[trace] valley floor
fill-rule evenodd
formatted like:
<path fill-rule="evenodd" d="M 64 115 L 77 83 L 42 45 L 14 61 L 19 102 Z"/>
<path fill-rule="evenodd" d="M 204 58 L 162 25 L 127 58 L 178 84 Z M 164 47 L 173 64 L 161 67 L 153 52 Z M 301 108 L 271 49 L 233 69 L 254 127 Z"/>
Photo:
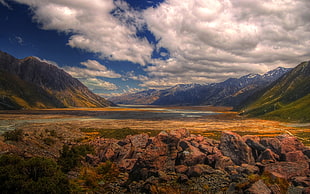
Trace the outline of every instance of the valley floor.
<path fill-rule="evenodd" d="M 147 106 L 127 106 L 125 107 L 111 107 L 96 109 L 86 109 L 82 108 L 66 109 L 25 110 L 13 111 L 0 111 L 0 134 L 7 130 L 22 129 L 30 133 L 37 130 L 55 130 L 59 133 L 66 134 L 74 139 L 82 136 L 81 129 L 89 128 L 96 129 L 116 129 L 129 128 L 137 130 L 158 130 L 187 129 L 194 133 L 217 139 L 223 130 L 238 132 L 241 135 L 254 135 L 271 137 L 285 133 L 292 134 L 299 138 L 305 145 L 310 145 L 310 124 L 285 123 L 281 122 L 242 117 L 235 112 L 230 111 L 229 107 L 213 107 L 207 106 L 185 107 L 169 107 Z"/>

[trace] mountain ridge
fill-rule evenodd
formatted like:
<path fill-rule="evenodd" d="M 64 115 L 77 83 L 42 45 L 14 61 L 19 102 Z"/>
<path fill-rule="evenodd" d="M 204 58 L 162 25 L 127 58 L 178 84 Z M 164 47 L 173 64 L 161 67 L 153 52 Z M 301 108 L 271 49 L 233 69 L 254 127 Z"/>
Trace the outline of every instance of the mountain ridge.
<path fill-rule="evenodd" d="M 251 116 L 258 116 L 268 118 L 288 121 L 292 121 L 309 122 L 310 120 L 310 61 L 306 61 L 301 63 L 289 72 L 280 78 L 269 86 L 263 90 L 258 94 L 249 102 L 241 109 L 243 114 Z"/>
<path fill-rule="evenodd" d="M 164 90 L 148 90 L 132 94 L 125 94 L 121 96 L 108 98 L 115 103 L 126 104 L 141 104 L 164 105 L 205 105 L 228 106 L 238 107 L 247 98 L 257 91 L 270 84 L 287 72 L 291 70 L 290 68 L 279 67 L 262 75 L 258 74 L 251 74 L 245 75 L 239 78 L 230 78 L 222 82 L 207 84 L 180 84 Z"/>
<path fill-rule="evenodd" d="M 112 105 L 114 104 L 93 93 L 78 80 L 56 66 L 42 61 L 35 57 L 27 57 L 23 59 L 18 59 L 4 52 L 0 51 L 0 69 L 2 73 L 7 75 L 5 79 L 1 79 L 0 91 L 0 104 L 2 104 L 2 109 L 15 109 L 24 108 L 28 109 L 35 108 L 53 108 L 76 107 L 104 107 Z M 5 87 L 6 79 L 13 81 L 10 87 Z M 32 102 L 31 98 L 37 99 L 38 103 Z M 31 94 L 27 93 L 27 89 L 34 92 Z M 14 88 L 20 88 L 17 92 Z M 22 87 L 18 84 L 19 83 L 24 86 Z M 5 106 L 6 103 L 9 106 Z"/>

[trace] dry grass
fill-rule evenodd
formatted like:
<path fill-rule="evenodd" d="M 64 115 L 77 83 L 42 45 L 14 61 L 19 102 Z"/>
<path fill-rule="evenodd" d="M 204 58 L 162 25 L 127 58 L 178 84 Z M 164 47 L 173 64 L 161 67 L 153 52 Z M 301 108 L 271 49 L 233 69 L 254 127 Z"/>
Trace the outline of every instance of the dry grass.
<path fill-rule="evenodd" d="M 36 110 L 32 110 L 28 111 L 24 110 L 16 111 L 0 111 L 0 123 L 5 121 L 13 123 L 22 120 L 26 122 L 22 123 L 18 123 L 18 127 L 23 128 L 27 127 L 27 130 L 32 130 L 36 129 L 37 131 L 41 128 L 57 129 L 58 128 L 68 131 L 72 130 L 75 131 L 81 128 L 114 129 L 130 128 L 136 130 L 169 130 L 181 128 L 187 129 L 195 133 L 210 137 L 218 137 L 222 131 L 228 130 L 230 131 L 234 131 L 242 135 L 251 134 L 270 137 L 281 134 L 286 133 L 295 135 L 308 145 L 310 145 L 310 126 L 299 127 L 293 126 L 288 123 L 251 118 L 247 118 L 240 116 L 234 112 L 227 112 L 231 108 L 223 107 L 212 107 L 208 106 L 204 107 L 159 107 L 163 109 L 184 109 L 210 111 L 214 111 L 223 113 L 225 114 L 210 115 L 198 118 L 169 118 L 143 119 L 139 118 L 123 119 L 102 119 L 99 115 L 106 114 L 119 114 L 120 116 L 137 112 L 146 111 L 150 112 L 150 109 L 146 110 L 135 108 L 119 108 L 110 107 L 97 109 L 89 108 L 83 108 Z M 27 122 L 25 121 L 35 120 L 35 123 Z M 50 122 L 49 119 L 55 119 Z M 58 135 L 61 132 L 56 131 Z"/>

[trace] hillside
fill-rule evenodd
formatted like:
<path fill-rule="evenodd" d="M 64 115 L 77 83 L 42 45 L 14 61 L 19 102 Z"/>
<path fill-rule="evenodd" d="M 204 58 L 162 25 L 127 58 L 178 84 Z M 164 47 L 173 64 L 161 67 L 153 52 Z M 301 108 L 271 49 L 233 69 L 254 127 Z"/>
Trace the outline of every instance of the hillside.
<path fill-rule="evenodd" d="M 289 121 L 310 122 L 310 62 L 308 61 L 300 64 L 287 74 L 282 77 L 275 82 L 267 88 L 260 92 L 261 93 L 257 97 L 253 97 L 254 101 L 242 109 L 243 113 L 250 116 L 258 116 L 269 119 L 276 119 L 280 120 Z"/>
<path fill-rule="evenodd" d="M 74 78 L 64 71 L 55 66 L 42 61 L 34 57 L 28 57 L 24 59 L 17 59 L 6 53 L 0 51 L 0 72 L 1 76 L 0 81 L 0 109 L 17 109 L 24 108 L 28 109 L 35 108 L 76 107 L 104 107 L 112 105 L 112 103 L 94 94 L 85 86 L 81 82 Z"/>
<path fill-rule="evenodd" d="M 141 104 L 164 105 L 204 105 L 227 106 L 238 107 L 250 96 L 273 82 L 291 69 L 287 68 L 279 67 L 276 69 L 268 72 L 262 75 L 256 74 L 250 74 L 237 78 L 230 78 L 223 82 L 201 85 L 203 84 L 182 84 L 163 90 L 149 90 L 131 94 L 126 94 L 121 96 L 110 98 L 108 99 L 115 103 L 122 104 Z"/>

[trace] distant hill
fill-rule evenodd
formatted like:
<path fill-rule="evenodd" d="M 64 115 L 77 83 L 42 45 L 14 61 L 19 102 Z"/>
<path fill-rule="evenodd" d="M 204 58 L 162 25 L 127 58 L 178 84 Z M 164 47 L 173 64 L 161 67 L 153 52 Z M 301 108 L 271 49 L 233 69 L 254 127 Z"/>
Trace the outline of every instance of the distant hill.
<path fill-rule="evenodd" d="M 22 59 L 18 59 L 4 52 L 0 51 L 0 109 L 19 109 L 23 108 L 27 109 L 36 108 L 75 107 L 105 107 L 114 104 L 93 93 L 79 81 L 64 71 L 53 65 L 42 61 L 34 57 L 29 57 Z"/>
<path fill-rule="evenodd" d="M 125 94 L 121 96 L 110 98 L 108 99 L 115 103 L 122 104 L 141 104 L 164 105 L 204 105 L 227 106 L 238 107 L 250 96 L 273 82 L 291 69 L 280 67 L 271 71 L 270 71 L 263 75 L 255 74 L 251 74 L 238 78 L 230 78 L 223 82 L 204 85 L 200 84 L 182 84 L 163 90 L 149 90 L 131 94 Z"/>
<path fill-rule="evenodd" d="M 310 61 L 307 61 L 300 64 L 288 73 L 286 74 L 271 85 L 253 96 L 250 103 L 242 109 L 243 114 L 251 116 L 258 116 L 269 119 L 274 119 L 288 121 L 310 122 Z"/>

